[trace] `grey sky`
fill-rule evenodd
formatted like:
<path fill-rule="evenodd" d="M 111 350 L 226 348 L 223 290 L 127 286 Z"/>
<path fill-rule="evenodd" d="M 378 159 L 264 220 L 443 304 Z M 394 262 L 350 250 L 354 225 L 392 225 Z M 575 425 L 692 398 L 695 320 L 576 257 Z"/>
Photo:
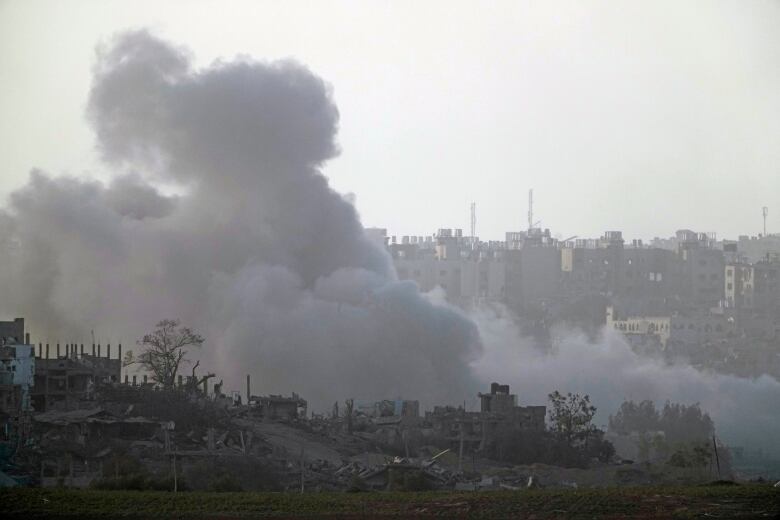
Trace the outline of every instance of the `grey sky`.
<path fill-rule="evenodd" d="M 324 168 L 337 190 L 355 193 L 364 225 L 388 227 L 395 234 L 427 234 L 440 226 L 468 228 L 469 202 L 478 204 L 478 232 L 484 238 L 495 238 L 525 222 L 527 188 L 535 188 L 537 217 L 556 234 L 594 236 L 606 229 L 623 229 L 628 237 L 667 236 L 683 226 L 731 237 L 761 232 L 761 206 L 770 206 L 769 231 L 780 231 L 780 2 L 322 2 L 17 2 L 0 2 L 0 193 L 4 196 L 24 183 L 32 166 L 56 173 L 102 176 L 84 114 L 96 44 L 122 29 L 144 27 L 191 49 L 199 65 L 245 53 L 259 59 L 295 58 L 332 84 L 341 115 L 339 140 L 343 153 Z"/>

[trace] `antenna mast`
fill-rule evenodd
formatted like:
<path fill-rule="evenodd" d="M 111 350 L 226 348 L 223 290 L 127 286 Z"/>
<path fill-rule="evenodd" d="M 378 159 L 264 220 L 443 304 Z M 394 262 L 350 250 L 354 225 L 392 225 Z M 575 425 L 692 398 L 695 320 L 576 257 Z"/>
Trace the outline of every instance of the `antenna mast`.
<path fill-rule="evenodd" d="M 766 221 L 768 214 L 768 207 L 764 206 L 762 209 L 763 219 L 763 236 L 765 237 L 767 236 L 766 225 Z"/>
<path fill-rule="evenodd" d="M 476 245 L 476 205 L 473 201 L 470 208 L 471 210 L 471 218 L 470 222 L 471 226 L 471 238 L 472 246 Z"/>

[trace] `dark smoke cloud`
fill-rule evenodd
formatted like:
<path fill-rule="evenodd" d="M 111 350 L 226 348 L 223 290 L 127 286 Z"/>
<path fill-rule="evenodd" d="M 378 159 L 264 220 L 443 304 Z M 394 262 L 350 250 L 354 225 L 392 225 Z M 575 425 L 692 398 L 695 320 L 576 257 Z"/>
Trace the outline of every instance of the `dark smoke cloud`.
<path fill-rule="evenodd" d="M 299 392 L 319 406 L 346 397 L 410 397 L 439 402 L 456 402 L 477 389 L 468 366 L 482 351 L 476 327 L 458 311 L 429 301 L 413 284 L 397 281 L 387 254 L 367 238 L 353 205 L 331 189 L 318 168 L 339 152 L 335 139 L 339 118 L 329 86 L 303 66 L 291 61 L 263 63 L 241 58 L 194 71 L 187 52 L 142 31 L 123 34 L 99 50 L 87 111 L 102 155 L 114 174 L 109 184 L 33 172 L 27 185 L 11 195 L 8 208 L 0 214 L 0 242 L 13 245 L 4 249 L 0 278 L 6 290 L 0 311 L 27 316 L 41 341 L 85 341 L 91 328 L 102 338 L 129 343 L 165 317 L 178 317 L 208 337 L 201 357 L 236 389 L 246 373 L 253 374 L 255 392 Z M 177 185 L 178 196 L 165 196 L 158 185 Z"/>
<path fill-rule="evenodd" d="M 508 320 L 482 308 L 469 319 L 442 302 L 441 294 L 421 295 L 413 284 L 397 281 L 389 257 L 366 237 L 352 203 L 329 187 L 319 168 L 337 153 L 338 114 L 328 85 L 301 65 L 289 61 L 265 63 L 242 59 L 193 70 L 188 52 L 141 31 L 124 34 L 99 50 L 87 112 L 112 179 L 105 183 L 35 171 L 0 212 L 0 314 L 27 317 L 35 340 L 89 342 L 92 328 L 100 341 L 130 344 L 162 318 L 177 317 L 208 337 L 200 358 L 226 382 L 226 390 L 243 388 L 244 375 L 252 373 L 254 393 L 298 391 L 319 409 L 345 397 L 380 398 L 403 396 L 434 403 L 457 403 L 474 398 L 477 386 L 495 380 L 512 384 L 522 403 L 543 404 L 552 389 L 591 393 L 605 420 L 624 398 L 702 402 L 727 440 L 769 447 L 780 428 L 778 381 L 766 378 L 755 381 L 701 373 L 689 367 L 671 367 L 636 356 L 621 339 L 610 335 L 596 344 L 574 334 L 564 334 L 554 355 L 540 354 Z M 166 195 L 159 186 L 173 187 L 177 196 Z"/>

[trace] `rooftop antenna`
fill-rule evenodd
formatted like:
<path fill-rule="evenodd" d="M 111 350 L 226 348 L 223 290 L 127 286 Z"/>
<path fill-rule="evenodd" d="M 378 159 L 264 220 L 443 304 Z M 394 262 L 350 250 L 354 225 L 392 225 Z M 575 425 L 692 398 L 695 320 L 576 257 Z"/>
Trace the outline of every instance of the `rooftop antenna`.
<path fill-rule="evenodd" d="M 768 207 L 764 206 L 762 209 L 763 221 L 763 236 L 765 237 L 767 236 L 766 225 L 766 221 L 768 214 Z"/>
<path fill-rule="evenodd" d="M 530 189 L 528 196 L 528 226 L 529 232 L 533 227 L 534 222 L 533 219 L 533 189 Z"/>
<path fill-rule="evenodd" d="M 470 206 L 471 214 L 470 220 L 471 228 L 471 238 L 472 244 L 476 244 L 476 205 L 473 201 Z"/>

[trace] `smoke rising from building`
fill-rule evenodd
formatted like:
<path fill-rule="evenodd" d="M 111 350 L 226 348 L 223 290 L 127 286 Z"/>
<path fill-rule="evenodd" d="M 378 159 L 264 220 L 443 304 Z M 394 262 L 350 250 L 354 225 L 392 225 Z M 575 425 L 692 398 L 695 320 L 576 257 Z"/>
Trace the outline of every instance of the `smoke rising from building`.
<path fill-rule="evenodd" d="M 243 388 L 243 375 L 251 373 L 255 393 L 297 391 L 318 409 L 344 397 L 381 398 L 400 396 L 423 400 L 423 404 L 463 402 L 489 381 L 509 382 L 525 404 L 543 404 L 552 390 L 589 393 L 600 410 L 602 424 L 624 399 L 699 402 L 714 418 L 720 435 L 731 443 L 771 446 L 768 436 L 778 431 L 780 383 L 766 377 L 753 381 L 729 376 L 705 374 L 690 367 L 670 366 L 635 355 L 622 339 L 608 332 L 597 344 L 570 332 L 562 335 L 553 355 L 541 353 L 508 321 L 483 308 L 469 317 L 440 301 L 440 294 L 422 295 L 412 282 L 398 282 L 387 254 L 366 237 L 353 205 L 330 188 L 320 166 L 338 154 L 336 138 L 339 116 L 328 84 L 295 62 L 220 61 L 196 71 L 188 52 L 141 31 L 123 34 L 99 50 L 87 111 L 110 176 L 105 182 L 33 171 L 27 184 L 12 194 L 0 217 L 0 313 L 27 317 L 36 341 L 87 341 L 92 328 L 101 340 L 130 344 L 162 318 L 180 318 L 208 338 L 202 353 L 191 353 L 226 381 L 225 390 Z"/>
<path fill-rule="evenodd" d="M 254 374 L 256 392 L 301 392 L 316 406 L 341 397 L 407 396 L 436 401 L 455 401 L 477 389 L 468 365 L 480 355 L 481 346 L 475 325 L 458 311 L 431 303 L 413 283 L 397 281 L 387 254 L 367 238 L 353 206 L 331 188 L 318 168 L 339 153 L 336 138 L 339 116 L 328 84 L 294 61 L 264 63 L 242 58 L 216 62 L 201 70 L 193 70 L 189 53 L 142 31 L 124 33 L 98 50 L 87 113 L 96 133 L 99 151 L 112 173 L 107 183 L 33 171 L 27 185 L 11 194 L 8 207 L 0 213 L 1 281 L 6 293 L 0 312 L 27 316 L 39 340 L 84 341 L 92 328 L 104 338 L 130 343 L 161 319 L 178 317 L 208 338 L 200 357 L 235 389 L 246 373 Z M 159 190 L 173 185 L 176 196 Z"/>

